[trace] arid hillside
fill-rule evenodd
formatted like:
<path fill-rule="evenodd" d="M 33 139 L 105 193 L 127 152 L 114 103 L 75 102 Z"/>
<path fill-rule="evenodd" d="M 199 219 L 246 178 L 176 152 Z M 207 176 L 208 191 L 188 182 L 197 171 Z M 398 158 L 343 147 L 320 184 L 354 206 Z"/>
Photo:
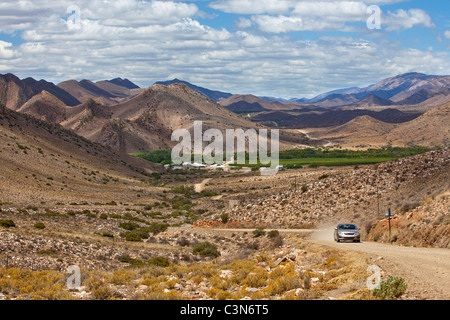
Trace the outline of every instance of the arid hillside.
<path fill-rule="evenodd" d="M 371 145 L 378 145 L 382 146 L 386 145 L 385 141 L 379 138 L 385 135 L 398 126 L 397 124 L 386 123 L 375 119 L 369 116 L 360 116 L 340 126 L 335 127 L 309 130 L 309 136 L 313 138 L 327 139 L 332 143 L 340 144 L 350 143 L 355 146 L 360 145 L 366 145 L 369 141 Z"/>
<path fill-rule="evenodd" d="M 111 200 L 117 199 L 117 194 L 123 194 L 127 187 L 127 183 L 144 177 L 143 173 L 150 173 L 156 170 L 152 164 L 146 161 L 138 159 L 91 142 L 56 124 L 52 124 L 1 107 L 0 112 L 0 173 L 0 201 L 6 202 L 23 203 L 28 205 L 33 204 L 69 201 L 73 199 L 94 199 L 98 201 L 106 199 Z"/>
<path fill-rule="evenodd" d="M 450 103 L 447 103 L 439 107 L 432 109 L 420 117 L 409 122 L 400 125 L 388 133 L 386 137 L 389 142 L 396 143 L 411 144 L 429 146 L 437 145 L 444 146 L 450 146 Z"/>
<path fill-rule="evenodd" d="M 105 105 L 114 105 L 128 100 L 138 95 L 144 89 L 141 89 L 125 79 L 121 81 L 117 79 L 109 81 L 102 81 L 95 83 L 89 80 L 84 80 L 80 81 L 72 80 L 66 81 L 58 84 L 58 87 L 63 89 L 74 97 L 76 97 L 81 103 L 85 103 L 91 99 L 94 99 L 98 102 Z"/>
<path fill-rule="evenodd" d="M 261 98 L 257 97 L 253 95 L 234 95 L 226 99 L 220 100 L 220 104 L 228 109 L 238 113 L 249 112 L 253 112 L 285 110 L 296 109 L 300 107 L 294 103 L 290 103 L 286 102 L 284 103 L 277 101 L 266 101 Z"/>
<path fill-rule="evenodd" d="M 66 106 L 63 102 L 53 95 L 47 91 L 43 90 L 42 92 L 34 96 L 19 108 L 16 112 L 27 114 L 32 116 L 38 119 L 52 123 L 58 123 L 66 119 L 68 111 L 69 113 L 72 108 Z"/>
<path fill-rule="evenodd" d="M 390 144 L 394 146 L 420 145 L 425 146 L 450 146 L 450 102 L 431 110 L 419 117 L 411 121 L 398 124 L 391 124 L 376 120 L 369 116 L 359 117 L 343 125 L 334 127 L 307 130 L 310 137 L 317 139 L 323 139 L 327 140 L 332 144 L 338 144 L 345 147 L 355 147 L 360 146 L 371 147 L 384 146 Z"/>
<path fill-rule="evenodd" d="M 135 152 L 143 152 L 155 149 L 173 147 L 176 142 L 171 142 L 171 135 L 174 129 L 183 128 L 193 131 L 194 121 L 203 121 L 203 131 L 213 127 L 220 130 L 241 128 L 245 129 L 262 127 L 226 109 L 183 84 L 175 84 L 168 86 L 154 85 L 144 91 L 136 97 L 124 103 L 112 106 L 104 106 L 91 100 L 73 110 L 67 120 L 60 123 L 65 127 L 73 130 L 80 135 L 90 140 L 128 153 Z M 299 144 L 308 142 L 303 134 L 294 134 L 280 133 L 280 149 L 291 148 Z"/>

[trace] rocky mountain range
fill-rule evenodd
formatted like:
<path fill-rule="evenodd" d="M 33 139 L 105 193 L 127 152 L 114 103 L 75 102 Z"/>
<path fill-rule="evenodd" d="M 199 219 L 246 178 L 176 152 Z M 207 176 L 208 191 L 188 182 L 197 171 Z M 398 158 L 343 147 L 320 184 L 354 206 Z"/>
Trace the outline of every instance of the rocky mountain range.
<path fill-rule="evenodd" d="M 450 76 L 439 76 L 427 75 L 419 73 L 407 73 L 383 80 L 373 85 L 363 88 L 352 88 L 335 90 L 319 95 L 313 99 L 301 98 L 302 99 L 294 98 L 287 101 L 280 99 L 277 104 L 269 105 L 263 103 L 268 100 L 258 97 L 254 97 L 249 102 L 249 97 L 245 95 L 235 95 L 229 98 L 220 101 L 221 104 L 234 111 L 242 113 L 249 112 L 258 112 L 270 110 L 288 110 L 300 106 L 320 107 L 329 108 L 341 107 L 368 108 L 376 106 L 414 106 L 415 109 L 422 112 L 429 110 L 428 105 L 438 106 L 450 101 Z M 252 104 L 250 107 L 248 103 Z"/>
<path fill-rule="evenodd" d="M 329 95 L 319 100 L 313 100 L 310 102 L 320 105 L 325 101 L 329 101 L 331 97 L 335 100 L 333 106 L 348 104 L 353 100 L 360 101 L 366 98 L 370 95 L 374 95 L 385 100 L 389 100 L 394 104 L 402 105 L 407 104 L 417 104 L 424 101 L 423 96 L 430 98 L 435 95 L 441 94 L 441 90 L 449 89 L 450 85 L 450 76 L 441 76 L 427 75 L 413 72 L 400 75 L 383 80 L 373 85 L 363 88 L 353 88 Z M 425 91 L 429 94 L 422 94 L 422 98 L 416 97 L 407 101 L 406 99 L 421 91 Z"/>
<path fill-rule="evenodd" d="M 44 121 L 59 124 L 90 140 L 123 152 L 140 152 L 163 148 L 169 148 L 174 145 L 170 138 L 172 130 L 182 127 L 192 130 L 193 120 L 203 120 L 206 129 L 210 127 L 224 130 L 228 128 L 254 128 L 273 127 L 281 129 L 281 148 L 293 148 L 299 145 L 323 143 L 323 139 L 338 141 L 344 144 L 353 143 L 352 133 L 366 127 L 393 128 L 393 134 L 373 136 L 371 129 L 357 136 L 366 140 L 370 136 L 375 144 L 382 143 L 430 143 L 446 144 L 448 132 L 445 122 L 447 114 L 442 117 L 444 122 L 433 139 L 424 129 L 424 119 L 436 119 L 432 114 L 412 123 L 425 112 L 432 111 L 450 100 L 450 76 L 430 76 L 418 73 L 409 73 L 384 80 L 370 87 L 336 90 L 307 101 L 281 101 L 249 95 L 238 95 L 206 89 L 178 79 L 158 83 L 146 89 L 142 89 L 127 79 L 119 78 L 94 82 L 87 80 L 68 80 L 55 85 L 44 80 L 37 81 L 32 78 L 20 79 L 12 74 L 0 75 L 0 103 L 13 110 L 30 115 Z M 396 135 L 398 124 L 409 123 L 403 127 L 413 129 L 420 126 L 419 133 Z M 320 140 L 309 140 L 301 133 L 291 129 L 316 129 L 310 133 Z M 391 131 L 387 129 L 376 129 L 383 132 Z"/>
<path fill-rule="evenodd" d="M 43 80 L 38 81 L 32 78 L 27 78 L 22 80 L 12 74 L 7 74 L 5 75 L 0 75 L 0 103 L 10 109 L 14 110 L 18 109 L 31 98 L 45 90 L 56 97 L 68 106 L 74 106 L 80 104 L 80 101 L 64 90 L 50 82 Z"/>

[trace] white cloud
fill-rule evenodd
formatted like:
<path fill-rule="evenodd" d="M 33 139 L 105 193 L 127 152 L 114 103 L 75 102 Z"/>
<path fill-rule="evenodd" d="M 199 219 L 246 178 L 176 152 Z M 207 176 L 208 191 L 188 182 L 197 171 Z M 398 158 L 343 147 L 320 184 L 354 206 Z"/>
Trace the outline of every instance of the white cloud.
<path fill-rule="evenodd" d="M 444 36 L 448 39 L 450 39 L 450 31 L 445 31 L 444 34 Z"/>
<path fill-rule="evenodd" d="M 302 18 L 298 17 L 290 17 L 282 15 L 275 16 L 263 15 L 259 15 L 257 16 L 253 16 L 252 19 L 259 27 L 260 31 L 275 33 L 283 33 L 295 31 L 305 30 L 304 25 Z"/>
<path fill-rule="evenodd" d="M 300 16 L 321 17 L 333 20 L 346 21 L 359 20 L 367 16 L 367 5 L 360 1 L 337 1 L 332 2 L 328 1 L 316 1 L 312 2 L 300 2 L 296 4 L 292 14 L 296 16 Z"/>
<path fill-rule="evenodd" d="M 431 18 L 424 10 L 418 9 L 411 9 L 407 11 L 400 9 L 395 12 L 388 12 L 387 16 L 383 19 L 383 23 L 387 25 L 387 30 L 409 29 L 415 26 L 423 26 L 431 28 L 435 26 Z"/>
<path fill-rule="evenodd" d="M 265 0 L 219 0 L 211 4 L 211 7 L 225 12 L 252 15 L 252 21 L 256 23 L 258 27 L 261 31 L 274 33 L 283 33 L 295 31 L 322 31 L 326 30 L 337 31 L 355 31 L 357 27 L 348 25 L 351 23 L 358 22 L 362 23 L 360 29 L 366 27 L 365 23 L 371 14 L 368 13 L 369 4 L 383 4 L 401 2 L 397 0 L 373 1 L 345 0 L 332 1 L 330 0 L 308 0 L 304 1 L 288 0 L 275 1 Z M 408 29 L 419 25 L 427 27 L 434 27 L 431 17 L 424 10 L 418 9 L 411 9 L 407 11 L 401 9 L 394 12 L 389 12 L 383 16 L 383 26 L 388 30 Z M 242 23 L 237 25 L 243 28 L 249 26 L 248 19 L 241 18 Z"/>
<path fill-rule="evenodd" d="M 15 51 L 10 49 L 12 47 L 12 43 L 7 42 L 3 41 L 0 40 L 0 59 L 10 59 L 14 57 L 15 57 L 16 54 Z"/>
<path fill-rule="evenodd" d="M 241 17 L 236 21 L 237 28 L 243 29 L 248 28 L 252 26 L 252 24 L 251 20 Z"/>
<path fill-rule="evenodd" d="M 328 12 L 335 10 L 333 13 L 338 13 L 349 9 L 353 10 L 352 7 L 358 10 L 358 8 L 367 4 L 387 4 L 408 1 L 406 0 L 368 0 L 364 1 L 356 0 L 285 0 L 218 0 L 211 3 L 210 6 L 214 9 L 229 13 L 253 15 L 266 14 L 286 14 L 297 8 L 298 13 L 302 9 L 306 9 L 305 12 L 316 13 L 327 11 Z M 336 10 L 334 9 L 338 7 L 343 7 Z"/>
<path fill-rule="evenodd" d="M 291 0 L 279 0 L 275 1 L 271 0 L 217 0 L 209 5 L 214 9 L 229 13 L 246 14 L 261 14 L 268 13 L 273 14 L 284 13 L 288 12 L 293 5 L 295 1 Z"/>
<path fill-rule="evenodd" d="M 30 76 L 56 82 L 73 78 L 97 80 L 126 77 L 145 87 L 172 74 L 199 85 L 230 92 L 291 97 L 316 94 L 344 86 L 353 86 L 371 82 L 396 74 L 413 70 L 428 73 L 441 73 L 450 69 L 448 53 L 428 52 L 406 49 L 381 38 L 375 38 L 371 41 L 354 38 L 321 37 L 313 41 L 301 41 L 288 37 L 284 33 L 301 30 L 349 30 L 348 22 L 365 21 L 367 14 L 359 1 L 341 1 L 341 6 L 322 0 L 322 2 L 281 0 L 279 8 L 272 5 L 279 1 L 238 1 L 241 5 L 239 9 L 236 1 L 215 1 L 215 5 L 222 5 L 224 10 L 241 10 L 251 16 L 237 16 L 238 31 L 209 27 L 196 20 L 200 10 L 195 4 L 171 1 L 154 1 L 122 0 L 118 1 L 78 0 L 77 4 L 81 10 L 81 30 L 69 30 L 65 24 L 67 6 L 74 1 L 49 2 L 37 0 L 31 2 L 4 0 L 0 3 L 0 32 L 19 30 L 25 43 L 15 46 L 8 41 L 0 41 L 0 71 L 12 72 L 24 77 Z M 394 21 L 385 20 L 395 28 L 405 28 L 411 25 L 428 24 L 425 14 L 411 11 L 388 13 L 387 17 L 395 17 Z"/>

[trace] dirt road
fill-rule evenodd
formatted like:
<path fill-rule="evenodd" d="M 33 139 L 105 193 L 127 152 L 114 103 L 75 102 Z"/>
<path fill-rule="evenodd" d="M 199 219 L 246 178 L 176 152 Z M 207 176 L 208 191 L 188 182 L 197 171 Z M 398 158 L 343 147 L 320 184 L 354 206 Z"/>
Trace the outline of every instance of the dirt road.
<path fill-rule="evenodd" d="M 277 229 L 281 234 L 286 233 L 293 233 L 305 235 L 310 235 L 310 241 L 318 244 L 335 248 L 341 250 L 350 250 L 360 252 L 366 254 L 371 264 L 377 265 L 381 268 L 385 278 L 388 276 L 399 276 L 403 277 L 408 285 L 408 288 L 403 298 L 420 300 L 424 299 L 431 300 L 450 300 L 450 249 L 427 248 L 405 247 L 387 244 L 371 242 L 351 243 L 336 243 L 333 239 L 333 227 L 314 230 L 308 229 Z M 232 232 L 246 232 L 250 233 L 255 229 L 203 229 L 205 232 L 227 233 Z M 195 229 L 199 232 L 202 229 Z"/>
<path fill-rule="evenodd" d="M 318 230 L 312 234 L 312 241 L 318 244 L 324 245 L 336 248 L 340 250 L 351 250 L 365 253 L 371 261 L 371 263 L 379 266 L 387 275 L 403 277 L 408 285 L 406 293 L 406 298 L 413 299 L 450 299 L 450 249 L 404 247 L 393 245 L 369 242 L 355 243 L 336 243 L 333 239 L 333 228 Z"/>

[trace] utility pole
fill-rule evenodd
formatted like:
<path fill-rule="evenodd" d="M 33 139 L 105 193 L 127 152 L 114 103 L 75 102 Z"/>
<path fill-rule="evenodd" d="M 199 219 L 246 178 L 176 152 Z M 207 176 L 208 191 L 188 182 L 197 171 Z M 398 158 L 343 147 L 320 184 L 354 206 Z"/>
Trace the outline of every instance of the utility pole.
<path fill-rule="evenodd" d="M 388 216 L 389 232 L 389 243 L 391 243 L 391 221 L 392 213 L 390 208 L 388 208 L 388 210 L 386 214 L 387 218 Z"/>
<path fill-rule="evenodd" d="M 380 215 L 380 203 L 379 186 L 379 181 L 380 183 L 379 174 L 378 165 L 376 169 L 377 171 L 377 184 L 376 182 L 377 188 L 377 217 L 381 216 Z"/>
<path fill-rule="evenodd" d="M 391 244 L 391 213 L 390 209 L 388 209 L 389 219 L 388 217 L 389 225 L 389 241 Z"/>
<path fill-rule="evenodd" d="M 381 216 L 380 215 L 380 202 L 379 187 L 377 183 L 377 217 Z"/>

